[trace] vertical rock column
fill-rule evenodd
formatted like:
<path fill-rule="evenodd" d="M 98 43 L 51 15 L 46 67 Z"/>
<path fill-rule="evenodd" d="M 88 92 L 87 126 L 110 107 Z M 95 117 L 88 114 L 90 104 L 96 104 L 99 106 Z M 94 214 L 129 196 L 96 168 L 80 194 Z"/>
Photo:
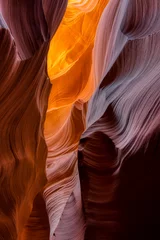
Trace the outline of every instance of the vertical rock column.
<path fill-rule="evenodd" d="M 0 239 L 9 240 L 21 239 L 21 234 L 31 212 L 33 201 L 38 192 L 40 192 L 46 181 L 45 174 L 45 163 L 47 155 L 47 149 L 43 132 L 43 127 L 51 85 L 46 72 L 46 57 L 48 50 L 49 42 L 56 30 L 64 13 L 67 1 L 20 1 L 22 2 L 8 0 L 6 1 L 0 1 L 0 9 L 1 13 L 0 26 L 0 100 L 0 164 Z"/>

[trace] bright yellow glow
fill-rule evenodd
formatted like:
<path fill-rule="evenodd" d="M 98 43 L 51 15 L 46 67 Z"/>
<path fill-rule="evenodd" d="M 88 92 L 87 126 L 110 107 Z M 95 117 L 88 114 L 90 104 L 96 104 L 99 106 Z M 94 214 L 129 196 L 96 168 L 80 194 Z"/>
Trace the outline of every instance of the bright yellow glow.
<path fill-rule="evenodd" d="M 52 84 L 53 84 L 49 99 L 48 110 L 45 125 L 45 135 L 49 151 L 52 151 L 54 146 L 54 151 L 52 155 L 56 155 L 56 145 L 58 150 L 60 146 L 63 145 L 63 151 L 71 145 L 73 150 L 74 143 L 76 149 L 79 138 L 73 136 L 80 136 L 83 130 L 79 125 L 78 121 L 76 127 L 74 129 L 75 133 L 71 132 L 73 123 L 71 124 L 73 112 L 73 106 L 81 108 L 82 103 L 88 101 L 94 89 L 94 84 L 93 77 L 91 73 L 92 65 L 92 51 L 97 27 L 99 20 L 104 8 L 109 0 L 69 0 L 67 9 L 63 19 L 56 33 L 51 42 L 47 60 L 48 68 L 48 73 Z M 65 144 L 62 140 L 63 137 L 61 129 L 63 129 L 63 134 L 68 134 L 68 140 Z M 78 120 L 82 122 L 82 119 Z"/>
<path fill-rule="evenodd" d="M 90 0 L 80 0 L 82 1 L 69 0 L 67 10 L 61 24 L 51 42 L 49 51 L 48 56 L 48 73 L 52 81 L 56 78 L 66 73 L 78 60 L 94 40 L 96 28 L 101 14 L 103 9 L 106 4 L 106 1 Z"/>
<path fill-rule="evenodd" d="M 66 204 L 65 200 L 59 205 L 60 196 L 66 196 L 67 202 L 76 185 L 78 183 L 77 154 L 77 149 L 79 140 L 85 127 L 85 123 L 87 104 L 85 104 L 91 96 L 95 87 L 94 70 L 92 64 L 92 53 L 97 26 L 101 15 L 108 1 L 109 0 L 69 0 L 68 6 L 64 17 L 56 33 L 51 42 L 47 60 L 48 66 L 48 73 L 52 84 L 45 124 L 45 137 L 48 149 L 48 155 L 46 163 L 46 173 L 48 180 L 46 188 L 46 198 L 50 200 L 47 195 L 48 193 L 52 191 L 53 199 L 54 203 L 53 216 L 50 221 L 50 225 L 53 230 L 61 218 L 61 210 Z M 53 204 L 48 203 L 49 207 Z"/>

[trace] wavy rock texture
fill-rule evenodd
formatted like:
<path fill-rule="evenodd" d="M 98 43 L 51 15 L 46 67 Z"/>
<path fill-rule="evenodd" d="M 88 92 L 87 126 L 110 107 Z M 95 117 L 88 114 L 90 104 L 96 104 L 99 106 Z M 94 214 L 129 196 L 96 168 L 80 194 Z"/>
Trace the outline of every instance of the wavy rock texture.
<path fill-rule="evenodd" d="M 160 37 L 160 0 L 109 0 L 78 0 L 4 0 L 0 0 L 0 129 L 1 133 L 0 150 L 0 240 L 96 240 L 126 240 L 159 239 L 160 215 L 159 202 L 160 198 L 159 155 L 160 83 L 159 79 L 160 75 L 159 47 Z"/>
<path fill-rule="evenodd" d="M 30 214 L 32 210 L 33 200 L 35 199 L 32 213 L 29 222 L 32 223 L 33 230 L 35 230 L 34 225 L 37 221 L 41 222 L 38 226 L 39 229 L 42 223 L 42 206 L 45 212 L 44 200 L 40 194 L 42 188 L 46 182 L 45 171 L 45 164 L 47 153 L 47 149 L 44 138 L 43 130 L 45 117 L 51 85 L 47 74 L 46 57 L 49 45 L 49 41 L 57 28 L 64 13 L 67 2 L 65 1 L 14 1 L 0 1 L 1 18 L 0 39 L 0 99 L 1 104 L 0 113 L 0 128 L 1 132 L 0 155 L 0 171 L 1 175 L 0 182 L 0 239 L 10 240 L 21 239 L 47 239 L 48 227 L 40 229 L 42 234 L 34 236 L 33 231 L 27 231 L 27 227 L 24 228 L 27 223 Z"/>
<path fill-rule="evenodd" d="M 86 1 L 74 1 L 72 0 L 68 2 L 67 9 L 61 24 L 51 42 L 48 57 L 48 73 L 53 85 L 51 91 L 45 125 L 45 137 L 48 148 L 48 156 L 46 164 L 46 171 L 48 182 L 45 188 L 44 196 L 50 224 L 50 239 L 67 239 L 80 240 L 84 238 L 84 219 L 82 210 L 81 195 L 80 191 L 77 161 L 77 150 L 80 137 L 84 129 L 85 125 L 86 107 L 85 103 L 90 97 L 95 87 L 92 78 L 90 74 L 92 66 L 92 52 L 97 25 L 103 10 L 108 1 L 104 0 L 94 1 L 96 0 Z"/>
<path fill-rule="evenodd" d="M 160 85 L 160 54 L 159 47 L 160 35 L 159 31 L 160 15 L 160 2 L 157 0 L 152 1 L 146 0 L 135 1 L 129 0 L 111 0 L 104 11 L 98 26 L 95 43 L 93 56 L 93 72 L 95 77 L 95 81 L 100 84 L 89 102 L 86 120 L 86 129 L 81 138 L 79 149 L 79 168 L 86 223 L 85 239 L 124 239 L 158 239 L 160 236 L 159 232 L 160 222 L 159 218 L 160 210 L 159 200 L 160 198 L 159 190 L 160 184 L 159 169 L 160 165 L 159 160 L 159 131 L 160 109 L 160 95 L 159 91 Z"/>

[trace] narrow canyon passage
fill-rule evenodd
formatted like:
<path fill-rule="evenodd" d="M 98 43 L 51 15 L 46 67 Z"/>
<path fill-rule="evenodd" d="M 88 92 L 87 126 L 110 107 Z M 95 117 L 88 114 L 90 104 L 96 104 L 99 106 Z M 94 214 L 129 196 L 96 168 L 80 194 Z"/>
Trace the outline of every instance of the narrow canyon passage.
<path fill-rule="evenodd" d="M 160 0 L 26 0 L 0 0 L 0 180 L 0 240 L 128 240 L 159 239 L 160 216 L 160 176 L 159 172 L 160 166 L 159 158 L 160 154 L 159 138 L 160 104 Z"/>

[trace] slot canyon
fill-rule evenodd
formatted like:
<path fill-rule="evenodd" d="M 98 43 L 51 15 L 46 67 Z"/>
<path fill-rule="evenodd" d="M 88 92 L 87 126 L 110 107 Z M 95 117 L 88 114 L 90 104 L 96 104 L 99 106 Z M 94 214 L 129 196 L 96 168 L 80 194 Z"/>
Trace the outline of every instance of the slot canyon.
<path fill-rule="evenodd" d="M 160 0 L 0 0 L 0 240 L 160 240 L 160 138 L 159 134 L 160 126 Z"/>

